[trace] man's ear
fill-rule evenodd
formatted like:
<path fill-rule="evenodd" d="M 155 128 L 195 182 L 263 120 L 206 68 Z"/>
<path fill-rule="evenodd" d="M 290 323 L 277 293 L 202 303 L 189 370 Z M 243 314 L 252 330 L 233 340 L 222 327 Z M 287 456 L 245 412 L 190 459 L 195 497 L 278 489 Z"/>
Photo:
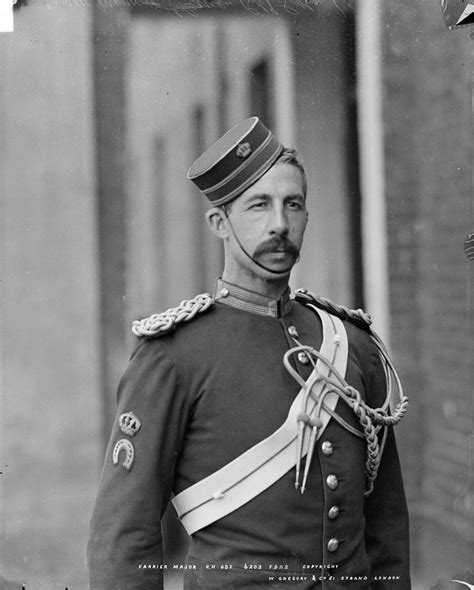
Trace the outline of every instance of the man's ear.
<path fill-rule="evenodd" d="M 206 212 L 206 220 L 209 227 L 212 233 L 220 239 L 224 239 L 228 237 L 229 233 L 227 227 L 227 218 L 224 211 L 220 208 L 214 207 Z"/>

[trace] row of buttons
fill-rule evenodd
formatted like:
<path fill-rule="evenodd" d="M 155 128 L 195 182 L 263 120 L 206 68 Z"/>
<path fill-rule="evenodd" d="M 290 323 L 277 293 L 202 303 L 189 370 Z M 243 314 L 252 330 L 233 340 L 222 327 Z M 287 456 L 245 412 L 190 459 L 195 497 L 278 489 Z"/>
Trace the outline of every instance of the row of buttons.
<path fill-rule="evenodd" d="M 304 351 L 300 351 L 297 355 L 298 360 L 301 364 L 305 365 L 309 365 L 310 360 L 308 356 Z M 295 339 L 299 337 L 298 331 L 297 330 L 295 326 L 289 326 L 288 328 L 288 332 L 291 337 L 295 338 Z"/>
<path fill-rule="evenodd" d="M 304 351 L 300 351 L 297 356 L 298 359 L 301 364 L 306 365 L 310 364 L 310 359 L 308 355 Z M 296 339 L 299 335 L 297 329 L 293 326 L 288 326 L 288 332 L 290 336 Z M 339 334 L 335 334 L 334 338 L 334 342 L 336 345 L 340 343 L 341 338 Z"/>
<path fill-rule="evenodd" d="M 327 486 L 332 490 L 338 489 L 339 481 L 336 475 L 331 474 L 327 476 L 326 481 Z M 334 450 L 333 444 L 329 441 L 324 441 L 321 446 L 322 453 L 326 456 L 330 456 L 333 454 Z M 330 520 L 334 520 L 339 517 L 340 511 L 338 505 L 334 505 L 329 508 L 328 513 L 328 517 Z M 328 542 L 327 547 L 328 551 L 332 553 L 336 551 L 339 547 L 339 540 L 336 538 L 331 538 Z"/>
<path fill-rule="evenodd" d="M 327 475 L 326 482 L 327 486 L 332 490 L 334 490 L 338 487 L 339 483 L 337 476 L 333 474 Z M 331 456 L 334 451 L 333 444 L 329 441 L 324 441 L 321 446 L 322 453 L 326 456 Z M 335 552 L 339 547 L 339 540 L 336 538 L 332 538 L 328 540 L 327 548 L 330 553 Z M 330 507 L 328 514 L 328 519 L 333 520 L 339 516 L 340 510 L 336 504 Z M 305 352 L 301 351 L 298 355 L 298 359 L 301 364 L 306 365 L 310 362 L 310 360 Z M 294 338 L 298 338 L 298 330 L 293 326 L 289 326 L 288 331 L 289 335 Z"/>

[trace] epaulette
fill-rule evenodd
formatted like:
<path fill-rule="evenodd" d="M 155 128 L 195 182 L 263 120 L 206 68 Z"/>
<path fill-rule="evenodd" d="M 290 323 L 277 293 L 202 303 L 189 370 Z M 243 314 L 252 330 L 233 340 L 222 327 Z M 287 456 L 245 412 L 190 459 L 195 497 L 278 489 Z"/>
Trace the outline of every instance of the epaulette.
<path fill-rule="evenodd" d="M 372 323 L 371 316 L 361 309 L 352 309 L 335 303 L 322 296 L 313 294 L 305 289 L 297 289 L 295 292 L 295 299 L 301 303 L 306 304 L 312 304 L 319 308 L 340 318 L 349 320 L 354 324 L 370 333 L 372 332 L 370 327 Z"/>
<path fill-rule="evenodd" d="M 204 293 L 196 296 L 190 300 L 184 300 L 176 307 L 140 320 L 135 320 L 132 325 L 132 331 L 135 336 L 140 337 L 156 337 L 167 333 L 175 329 L 178 324 L 192 320 L 196 315 L 206 311 L 214 305 L 214 300 L 210 294 Z"/>

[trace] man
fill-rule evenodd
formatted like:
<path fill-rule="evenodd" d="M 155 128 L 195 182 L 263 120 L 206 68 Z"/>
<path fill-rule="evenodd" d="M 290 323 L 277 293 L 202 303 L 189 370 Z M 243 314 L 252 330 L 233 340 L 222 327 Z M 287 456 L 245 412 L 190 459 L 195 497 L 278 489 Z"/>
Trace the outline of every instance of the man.
<path fill-rule="evenodd" d="M 372 334 L 364 312 L 347 310 L 301 291 L 293 301 L 287 288 L 291 269 L 297 262 L 307 222 L 305 170 L 294 151 L 286 149 L 256 117 L 236 125 L 196 161 L 187 174 L 213 203 L 206 217 L 211 231 L 224 242 L 225 267 L 212 298 L 207 294 L 134 324 L 133 332 L 141 338 L 119 387 L 117 417 L 109 445 L 92 522 L 88 552 L 92 590 L 162 588 L 163 560 L 160 520 L 171 496 L 180 518 L 191 537 L 185 572 L 185 588 L 253 588 L 409 589 L 407 511 L 392 427 L 405 412 L 406 397 L 389 412 L 399 382 L 382 346 Z"/>

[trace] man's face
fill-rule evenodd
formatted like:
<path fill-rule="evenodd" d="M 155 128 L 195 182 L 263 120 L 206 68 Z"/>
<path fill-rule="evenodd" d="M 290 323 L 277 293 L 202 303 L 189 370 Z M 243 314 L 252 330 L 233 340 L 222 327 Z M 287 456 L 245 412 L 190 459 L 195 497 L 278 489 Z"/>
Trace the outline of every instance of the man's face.
<path fill-rule="evenodd" d="M 254 184 L 233 201 L 228 215 L 232 225 L 226 255 L 244 272 L 256 274 L 265 279 L 269 279 L 288 274 L 297 260 L 302 243 L 307 220 L 307 212 L 303 187 L 302 172 L 293 164 L 276 164 Z M 234 232 L 243 247 L 253 260 L 265 268 L 257 266 L 245 256 L 235 238 Z M 273 274 L 265 269 L 281 274 Z"/>

